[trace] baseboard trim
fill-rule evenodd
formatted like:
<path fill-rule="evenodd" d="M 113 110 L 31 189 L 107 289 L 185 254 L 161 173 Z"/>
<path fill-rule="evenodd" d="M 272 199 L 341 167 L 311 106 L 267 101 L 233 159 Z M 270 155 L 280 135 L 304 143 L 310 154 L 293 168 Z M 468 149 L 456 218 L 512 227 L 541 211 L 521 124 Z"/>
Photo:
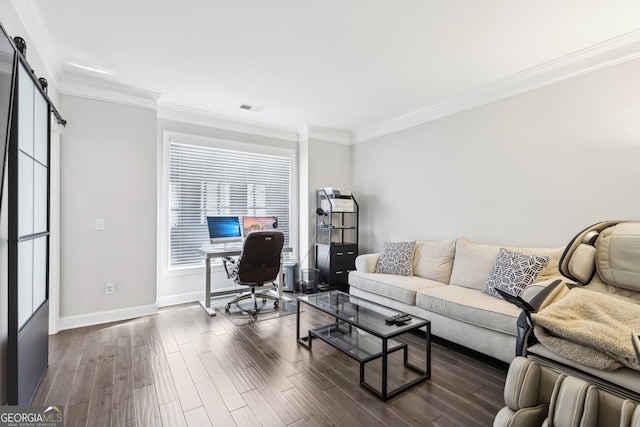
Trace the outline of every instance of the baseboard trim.
<path fill-rule="evenodd" d="M 192 302 L 196 302 L 203 298 L 203 291 L 195 291 L 197 292 L 192 292 L 180 294 L 161 297 L 157 297 L 157 307 L 164 307 Z"/>
<path fill-rule="evenodd" d="M 157 302 L 158 308 L 200 301 L 203 300 L 203 292 L 201 291 L 172 295 L 157 298 Z M 232 286 L 231 287 L 217 288 L 213 290 L 211 296 L 214 298 L 228 295 L 232 295 L 249 289 L 247 288 L 240 288 Z M 265 288 L 258 287 L 259 290 Z"/>
<path fill-rule="evenodd" d="M 64 330 L 96 325 L 106 323 L 121 321 L 150 315 L 154 315 L 158 313 L 158 304 L 150 304 L 152 305 L 139 306 L 81 315 L 61 317 L 58 323 L 59 328 L 57 332 Z"/>

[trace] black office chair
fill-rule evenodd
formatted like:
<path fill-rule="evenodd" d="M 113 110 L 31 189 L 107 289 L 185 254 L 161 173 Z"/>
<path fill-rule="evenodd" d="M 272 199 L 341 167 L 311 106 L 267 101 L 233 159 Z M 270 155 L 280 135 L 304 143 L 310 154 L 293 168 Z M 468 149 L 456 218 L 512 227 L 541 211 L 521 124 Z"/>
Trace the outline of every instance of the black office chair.
<path fill-rule="evenodd" d="M 245 292 L 240 294 L 226 305 L 225 311 L 229 312 L 231 305 L 246 299 L 251 299 L 253 305 L 250 313 L 254 321 L 257 317 L 257 313 L 265 306 L 258 307 L 257 298 L 261 296 L 264 304 L 267 299 L 275 301 L 273 306 L 277 310 L 279 303 L 279 298 L 265 292 L 256 292 L 256 287 L 269 283 L 273 283 L 278 276 L 281 266 L 281 255 L 284 243 L 284 234 L 279 231 L 252 231 L 246 236 L 241 253 L 237 260 L 230 258 L 223 258 L 223 262 L 228 278 L 232 279 L 238 284 L 250 287 L 250 292 Z"/>

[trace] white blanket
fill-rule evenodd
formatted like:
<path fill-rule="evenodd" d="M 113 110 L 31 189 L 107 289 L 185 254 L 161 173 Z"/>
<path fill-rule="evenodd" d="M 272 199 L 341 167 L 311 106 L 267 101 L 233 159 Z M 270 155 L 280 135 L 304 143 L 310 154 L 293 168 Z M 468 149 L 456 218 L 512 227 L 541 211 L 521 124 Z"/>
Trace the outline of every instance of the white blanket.
<path fill-rule="evenodd" d="M 629 302 L 598 292 L 573 287 L 565 297 L 532 315 L 535 336 L 543 345 L 558 354 L 583 365 L 605 370 L 615 370 L 623 365 L 640 372 L 640 364 L 636 357 L 631 339 L 631 332 L 640 330 L 640 305 Z"/>

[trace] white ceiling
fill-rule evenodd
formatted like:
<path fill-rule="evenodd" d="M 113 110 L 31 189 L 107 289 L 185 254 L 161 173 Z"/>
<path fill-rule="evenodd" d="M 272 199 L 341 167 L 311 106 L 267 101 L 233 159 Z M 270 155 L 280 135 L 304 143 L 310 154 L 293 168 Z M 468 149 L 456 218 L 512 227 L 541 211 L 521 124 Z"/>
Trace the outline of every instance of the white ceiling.
<path fill-rule="evenodd" d="M 55 80 L 94 79 L 158 93 L 161 106 L 178 106 L 296 129 L 311 126 L 354 132 L 443 103 L 496 82 L 630 33 L 640 35 L 640 0 L 482 0 L 271 0 L 120 0 L 98 1 L 76 0 L 30 0 L 39 22 L 39 29 L 48 41 L 48 57 L 57 60 Z M 266 108 L 259 113 L 238 109 L 242 102 Z M 102 73 L 80 69 L 77 65 L 106 71 Z"/>

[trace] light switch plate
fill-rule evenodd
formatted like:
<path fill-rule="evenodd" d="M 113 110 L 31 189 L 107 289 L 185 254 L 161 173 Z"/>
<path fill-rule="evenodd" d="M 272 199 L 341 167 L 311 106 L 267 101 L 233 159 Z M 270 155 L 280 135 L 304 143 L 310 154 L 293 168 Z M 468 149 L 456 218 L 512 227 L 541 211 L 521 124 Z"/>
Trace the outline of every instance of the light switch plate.
<path fill-rule="evenodd" d="M 104 290 L 105 294 L 113 294 L 115 291 L 115 283 L 112 281 L 106 281 L 104 285 Z"/>
<path fill-rule="evenodd" d="M 105 224 L 104 219 L 96 219 L 94 225 L 94 229 L 97 231 L 103 231 L 105 228 Z"/>

